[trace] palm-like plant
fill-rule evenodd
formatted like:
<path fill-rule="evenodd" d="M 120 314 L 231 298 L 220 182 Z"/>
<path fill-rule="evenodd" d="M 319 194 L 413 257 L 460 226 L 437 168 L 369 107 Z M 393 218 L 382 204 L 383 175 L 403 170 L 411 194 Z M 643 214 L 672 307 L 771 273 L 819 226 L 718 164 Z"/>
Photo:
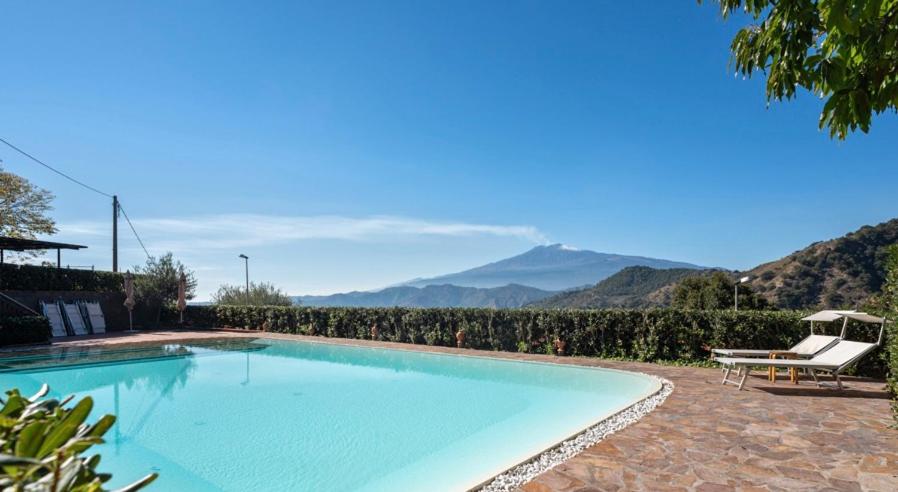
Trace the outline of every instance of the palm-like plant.
<path fill-rule="evenodd" d="M 50 389 L 45 384 L 36 394 L 28 398 L 21 395 L 18 389 L 7 391 L 5 401 L 0 398 L 0 490 L 11 492 L 94 492 L 103 491 L 103 484 L 111 478 L 110 474 L 97 472 L 96 468 L 100 461 L 100 455 L 96 454 L 85 458 L 80 455 L 92 446 L 104 442 L 102 437 L 115 422 L 114 415 L 104 415 L 93 426 L 85 423 L 94 403 L 90 397 L 86 397 L 70 408 L 65 407 L 74 397 L 62 399 L 44 398 Z M 123 492 L 139 490 L 156 479 L 157 474 L 151 474 L 119 490 Z"/>

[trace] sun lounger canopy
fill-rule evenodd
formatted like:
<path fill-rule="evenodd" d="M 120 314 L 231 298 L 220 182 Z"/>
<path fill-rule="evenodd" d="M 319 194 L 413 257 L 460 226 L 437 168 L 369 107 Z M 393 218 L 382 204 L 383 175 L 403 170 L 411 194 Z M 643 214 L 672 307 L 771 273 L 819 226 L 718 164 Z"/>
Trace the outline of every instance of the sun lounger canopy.
<path fill-rule="evenodd" d="M 836 321 L 845 318 L 853 319 L 861 322 L 879 324 L 883 323 L 883 318 L 870 315 L 866 313 L 849 310 L 825 310 L 813 314 L 809 316 L 802 318 L 803 321 L 828 322 Z"/>
<path fill-rule="evenodd" d="M 841 319 L 848 314 L 856 313 L 856 311 L 850 310 L 823 310 L 801 319 L 804 321 L 832 322 Z"/>

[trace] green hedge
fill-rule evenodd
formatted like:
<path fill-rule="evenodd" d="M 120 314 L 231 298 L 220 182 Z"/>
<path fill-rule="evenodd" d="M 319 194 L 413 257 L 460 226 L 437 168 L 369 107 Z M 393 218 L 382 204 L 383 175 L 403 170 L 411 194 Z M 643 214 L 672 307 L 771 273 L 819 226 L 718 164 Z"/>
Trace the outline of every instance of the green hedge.
<path fill-rule="evenodd" d="M 5 264 L 0 267 L 0 290 L 45 291 L 80 291 L 103 292 L 118 292 L 122 290 L 123 280 L 123 275 L 119 273 L 100 271 L 68 269 L 27 265 L 17 265 Z"/>
<path fill-rule="evenodd" d="M 371 339 L 370 328 L 376 322 L 379 331 L 378 340 L 444 346 L 455 346 L 455 334 L 460 328 L 466 331 L 466 346 L 478 349 L 545 353 L 551 351 L 551 343 L 557 336 L 567 343 L 566 354 L 647 361 L 706 362 L 709 357 L 708 347 L 767 348 L 786 348 L 808 335 L 808 323 L 799 321 L 804 313 L 793 311 L 705 311 L 664 309 L 642 310 L 612 310 L 465 309 L 267 307 L 223 306 L 189 306 L 186 318 L 196 326 L 230 327 L 284 333 L 346 338 Z M 864 359 L 855 372 L 868 376 L 883 377 L 887 372 L 888 352 L 880 348 L 875 355 Z M 875 341 L 879 328 L 854 324 L 850 327 L 852 339 Z M 836 335 L 841 326 L 826 326 Z"/>
<path fill-rule="evenodd" d="M 893 414 L 898 426 L 898 325 L 894 321 L 888 326 L 889 336 L 885 344 L 887 348 L 885 356 L 888 362 L 888 384 L 890 392 L 893 398 L 892 402 Z"/>
<path fill-rule="evenodd" d="M 45 343 L 49 341 L 51 334 L 51 328 L 48 319 L 42 316 L 17 316 L 0 318 L 0 346 L 23 344 Z"/>

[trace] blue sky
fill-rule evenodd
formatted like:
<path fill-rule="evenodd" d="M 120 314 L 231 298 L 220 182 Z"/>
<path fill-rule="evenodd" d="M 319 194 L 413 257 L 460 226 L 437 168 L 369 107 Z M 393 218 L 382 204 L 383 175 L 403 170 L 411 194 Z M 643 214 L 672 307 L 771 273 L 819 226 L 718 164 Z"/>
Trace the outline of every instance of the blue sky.
<path fill-rule="evenodd" d="M 775 259 L 809 244 L 897 216 L 895 147 L 898 118 L 892 113 L 876 118 L 872 133 L 834 142 L 816 128 L 821 101 L 806 93 L 793 102 L 766 107 L 761 79 L 741 80 L 728 69 L 728 43 L 740 21 L 722 21 L 713 5 L 690 2 L 434 2 L 157 2 L 7 2 L 0 18 L 0 136 L 102 190 L 118 194 L 153 255 L 171 250 L 197 271 L 202 299 L 221 284 L 243 281 L 239 252 L 251 256 L 251 278 L 271 281 L 294 294 L 377 288 L 414 277 L 447 273 L 516 254 L 543 242 L 560 242 L 598 251 L 644 255 L 738 269 Z M 3 166 L 54 192 L 60 240 L 80 242 L 91 247 L 63 261 L 108 268 L 111 206 L 107 199 L 77 187 L 2 147 Z M 141 263 L 143 254 L 131 235 L 122 231 L 123 265 Z"/>

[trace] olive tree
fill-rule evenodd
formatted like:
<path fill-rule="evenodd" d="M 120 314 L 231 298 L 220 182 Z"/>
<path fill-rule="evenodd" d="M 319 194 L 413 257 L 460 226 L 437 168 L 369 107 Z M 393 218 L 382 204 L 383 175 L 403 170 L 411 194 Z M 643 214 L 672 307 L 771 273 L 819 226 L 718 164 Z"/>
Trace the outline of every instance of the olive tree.
<path fill-rule="evenodd" d="M 174 259 L 170 251 L 161 257 L 149 257 L 144 265 L 134 267 L 136 275 L 134 280 L 137 302 L 144 304 L 145 308 L 155 313 L 157 324 L 161 318 L 162 308 L 167 304 L 171 304 L 177 301 L 179 280 L 181 272 L 185 273 L 186 281 L 186 296 L 188 300 L 194 298 L 197 282 L 195 275 L 192 271 L 186 269 L 182 263 Z"/>
<path fill-rule="evenodd" d="M 222 285 L 219 289 L 213 296 L 213 303 L 224 305 L 278 306 L 291 306 L 295 304 L 292 298 L 290 297 L 280 289 L 269 283 L 263 282 L 261 283 L 250 283 L 248 295 L 244 287 L 229 285 Z"/>

